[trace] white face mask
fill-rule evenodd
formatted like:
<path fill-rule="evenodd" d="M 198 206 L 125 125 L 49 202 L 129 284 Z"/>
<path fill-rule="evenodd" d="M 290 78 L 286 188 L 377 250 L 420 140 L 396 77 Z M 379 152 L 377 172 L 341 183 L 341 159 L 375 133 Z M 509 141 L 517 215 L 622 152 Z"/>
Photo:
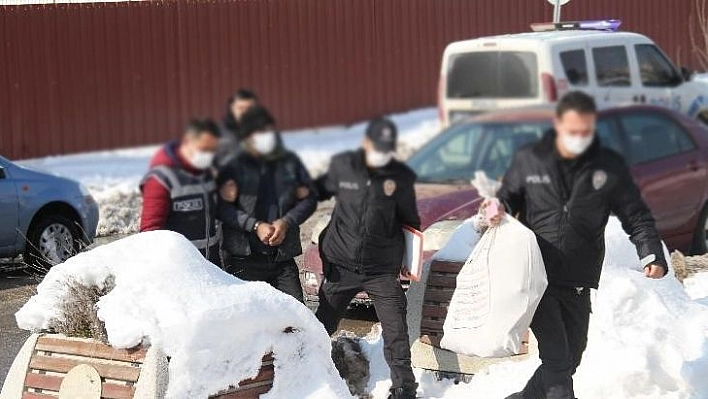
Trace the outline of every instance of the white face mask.
<path fill-rule="evenodd" d="M 589 148 L 592 143 L 594 139 L 594 135 L 585 136 L 577 135 L 572 135 L 566 134 L 561 136 L 562 143 L 565 149 L 572 154 L 577 156 L 582 154 Z"/>
<path fill-rule="evenodd" d="M 386 166 L 393 158 L 393 153 L 390 152 L 388 153 L 372 150 L 366 152 L 366 161 L 368 166 L 376 168 Z"/>
<path fill-rule="evenodd" d="M 189 161 L 191 165 L 195 168 L 199 170 L 205 170 L 212 166 L 214 160 L 215 154 L 214 152 L 208 152 L 204 151 L 196 150 L 190 158 Z"/>
<path fill-rule="evenodd" d="M 255 151 L 262 155 L 267 155 L 271 153 L 275 150 L 277 143 L 277 134 L 273 131 L 266 132 L 256 133 L 252 136 L 252 145 Z"/>

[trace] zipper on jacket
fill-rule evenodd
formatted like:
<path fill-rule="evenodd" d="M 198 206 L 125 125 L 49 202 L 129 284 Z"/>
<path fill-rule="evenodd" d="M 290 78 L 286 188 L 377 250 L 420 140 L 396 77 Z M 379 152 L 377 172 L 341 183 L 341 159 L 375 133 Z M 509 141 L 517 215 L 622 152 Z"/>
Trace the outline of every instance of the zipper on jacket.
<path fill-rule="evenodd" d="M 357 270 L 361 271 L 363 264 L 363 252 L 368 232 L 367 220 L 367 216 L 370 197 L 371 178 L 367 176 L 367 180 L 364 195 L 364 206 L 361 213 L 360 221 L 361 225 L 360 230 L 361 237 L 360 242 L 360 247 L 357 256 L 358 258 L 356 266 Z"/>
<path fill-rule="evenodd" d="M 206 212 L 205 217 L 206 215 L 206 220 L 205 224 L 206 228 L 205 230 L 206 236 L 205 259 L 209 259 L 209 255 L 210 247 L 209 243 L 210 237 L 210 226 L 211 228 L 210 219 L 211 219 L 209 201 L 209 191 L 205 189 L 207 189 L 205 182 L 203 182 L 202 185 L 204 188 L 205 208 Z"/>

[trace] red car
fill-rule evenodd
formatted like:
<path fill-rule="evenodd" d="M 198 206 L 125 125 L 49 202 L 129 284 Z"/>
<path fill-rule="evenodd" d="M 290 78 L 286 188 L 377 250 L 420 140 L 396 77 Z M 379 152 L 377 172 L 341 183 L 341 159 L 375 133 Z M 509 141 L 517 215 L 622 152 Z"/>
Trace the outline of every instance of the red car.
<path fill-rule="evenodd" d="M 656 219 L 659 231 L 669 248 L 696 253 L 708 252 L 708 128 L 693 119 L 665 108 L 643 105 L 611 108 L 600 111 L 596 131 L 603 145 L 622 154 L 630 165 L 633 176 Z M 538 140 L 551 128 L 554 108 L 549 106 L 536 107 L 484 113 L 448 128 L 413 155 L 406 163 L 418 174 L 417 190 L 419 211 L 425 236 L 425 247 L 428 256 L 441 248 L 458 225 L 477 212 L 481 199 L 469 182 L 475 171 L 482 170 L 491 178 L 501 178 L 509 166 L 514 152 L 521 146 Z M 323 221 L 313 234 L 313 242 L 306 250 L 301 279 L 308 301 L 315 301 L 323 277 L 316 237 L 327 222 Z M 367 302 L 366 293 L 360 293 L 354 302 Z"/>

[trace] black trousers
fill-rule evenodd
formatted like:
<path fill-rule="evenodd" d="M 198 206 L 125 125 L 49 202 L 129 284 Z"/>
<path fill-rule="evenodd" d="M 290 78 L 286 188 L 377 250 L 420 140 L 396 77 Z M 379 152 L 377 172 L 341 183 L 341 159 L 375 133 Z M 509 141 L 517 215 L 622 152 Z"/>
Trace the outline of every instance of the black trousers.
<path fill-rule="evenodd" d="M 384 346 L 384 357 L 390 369 L 392 384 L 392 389 L 401 388 L 415 392 L 416 384 L 411 365 L 411 358 L 406 317 L 407 305 L 405 294 L 396 275 L 367 275 L 354 272 L 337 265 L 330 265 L 329 271 L 319 293 L 319 307 L 316 313 L 317 318 L 322 322 L 330 336 L 337 330 L 338 324 L 351 301 L 359 291 L 366 291 L 373 302 L 377 316 L 381 323 Z"/>
<path fill-rule="evenodd" d="M 225 255 L 226 271 L 239 279 L 246 281 L 262 281 L 267 283 L 281 291 L 292 296 L 300 302 L 304 302 L 302 289 L 299 277 L 299 270 L 294 259 L 284 260 L 278 260 L 275 255 L 253 254 L 247 257 L 238 257 Z"/>
<path fill-rule="evenodd" d="M 524 399 L 574 399 L 574 394 L 572 378 L 581 361 L 582 355 L 586 347 L 589 321 L 591 310 L 590 289 L 585 288 L 581 291 L 573 287 L 566 287 L 549 285 L 538 307 L 531 324 L 531 328 L 538 341 L 540 358 L 542 363 L 523 390 Z"/>

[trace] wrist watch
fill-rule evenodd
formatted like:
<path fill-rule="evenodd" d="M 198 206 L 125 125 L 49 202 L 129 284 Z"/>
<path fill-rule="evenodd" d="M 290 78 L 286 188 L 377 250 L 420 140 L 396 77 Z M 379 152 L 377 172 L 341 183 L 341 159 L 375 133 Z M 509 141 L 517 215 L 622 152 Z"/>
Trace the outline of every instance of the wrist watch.
<path fill-rule="evenodd" d="M 255 225 L 254 223 L 253 231 L 256 232 L 257 232 L 258 228 L 261 223 L 260 221 L 256 221 Z"/>

